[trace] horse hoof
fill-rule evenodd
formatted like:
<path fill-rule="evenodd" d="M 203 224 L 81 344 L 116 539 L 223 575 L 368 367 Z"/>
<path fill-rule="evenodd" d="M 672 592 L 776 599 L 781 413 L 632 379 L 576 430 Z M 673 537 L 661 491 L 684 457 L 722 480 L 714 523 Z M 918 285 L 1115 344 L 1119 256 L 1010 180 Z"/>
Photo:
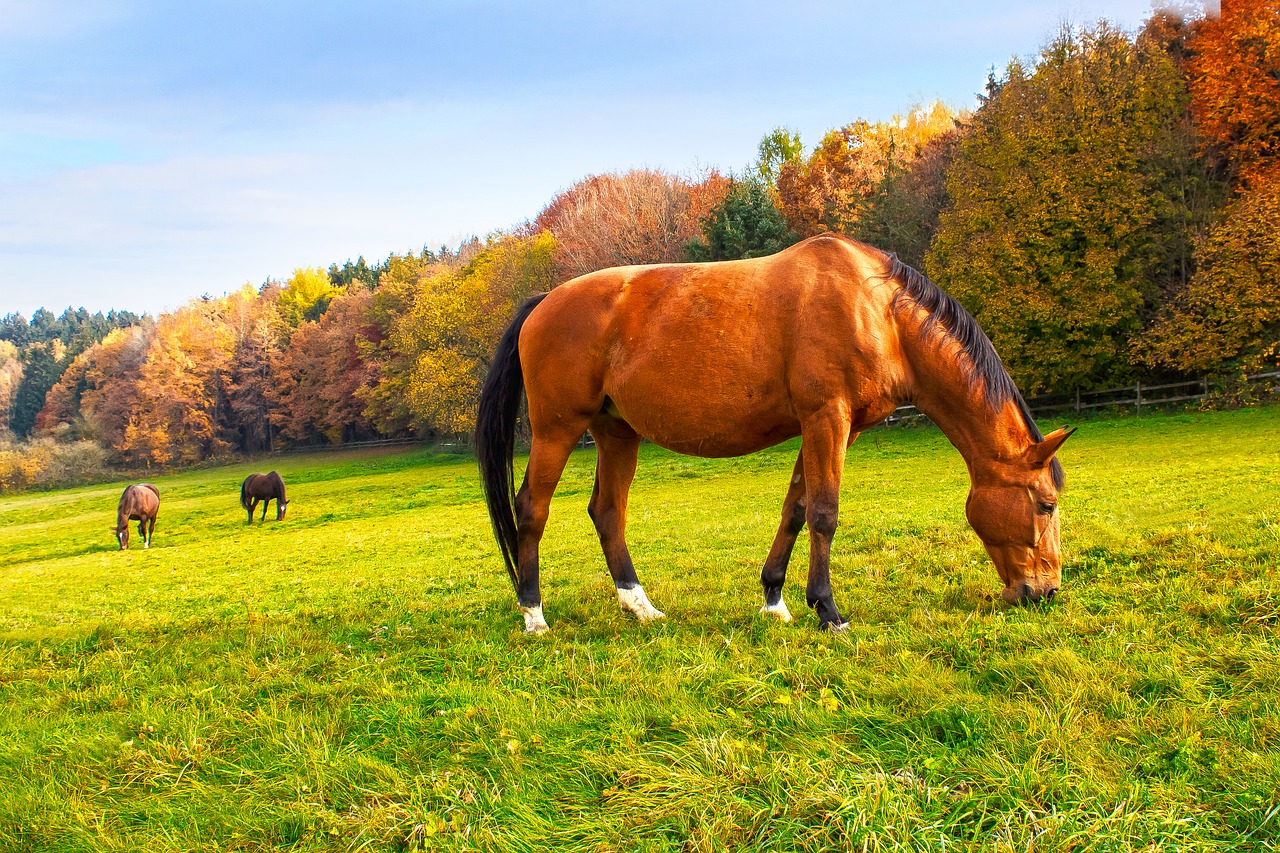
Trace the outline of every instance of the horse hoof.
<path fill-rule="evenodd" d="M 617 588 L 618 602 L 623 611 L 632 613 L 639 621 L 644 622 L 665 618 L 665 614 L 654 607 L 648 599 L 646 594 L 639 584 L 630 589 Z"/>
<path fill-rule="evenodd" d="M 778 603 L 771 605 L 766 603 L 759 611 L 760 614 L 772 616 L 785 623 L 793 622 L 793 618 L 783 599 L 780 597 Z"/>
<path fill-rule="evenodd" d="M 549 627 L 544 618 L 541 605 L 530 607 L 522 607 L 520 608 L 524 617 L 525 625 L 525 633 L 532 635 L 540 635 L 548 631 Z"/>

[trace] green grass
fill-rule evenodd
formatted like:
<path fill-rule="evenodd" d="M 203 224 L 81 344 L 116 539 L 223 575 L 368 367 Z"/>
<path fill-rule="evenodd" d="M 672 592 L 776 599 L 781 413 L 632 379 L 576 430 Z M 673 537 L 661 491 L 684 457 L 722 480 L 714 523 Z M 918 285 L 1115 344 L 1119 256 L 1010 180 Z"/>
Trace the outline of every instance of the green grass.
<path fill-rule="evenodd" d="M 667 621 L 643 626 L 620 613 L 586 513 L 595 454 L 575 453 L 555 501 L 544 547 L 543 592 L 551 633 L 527 638 L 485 517 L 472 461 L 412 451 L 300 456 L 276 460 L 292 499 L 287 521 L 247 527 L 237 497 L 247 464 L 158 478 L 163 501 L 152 550 L 117 551 L 110 531 L 121 484 L 0 498 L 0 850 L 877 850 L 1217 850 L 1280 847 L 1280 407 L 1088 422 L 1061 452 L 1069 480 L 1063 499 L 1064 587 L 1052 608 L 1011 608 L 999 603 L 997 575 L 962 518 L 967 481 L 962 460 L 935 430 L 872 431 L 850 450 L 833 569 L 837 600 L 852 625 L 845 635 L 822 634 L 802 607 L 806 548 L 798 544 L 786 595 L 800 619 L 789 626 L 758 618 L 759 576 L 794 458 L 794 444 L 739 460 L 705 461 L 645 448 L 632 497 L 630 539 L 642 582 Z"/>

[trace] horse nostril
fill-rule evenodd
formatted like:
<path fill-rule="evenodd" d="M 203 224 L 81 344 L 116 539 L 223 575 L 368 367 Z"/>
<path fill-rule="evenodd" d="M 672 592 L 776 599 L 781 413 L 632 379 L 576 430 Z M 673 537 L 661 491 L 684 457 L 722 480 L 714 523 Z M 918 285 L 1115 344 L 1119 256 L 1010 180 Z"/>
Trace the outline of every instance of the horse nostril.
<path fill-rule="evenodd" d="M 1021 590 L 1021 597 L 1023 601 L 1034 601 L 1033 592 L 1029 583 L 1023 582 Z"/>

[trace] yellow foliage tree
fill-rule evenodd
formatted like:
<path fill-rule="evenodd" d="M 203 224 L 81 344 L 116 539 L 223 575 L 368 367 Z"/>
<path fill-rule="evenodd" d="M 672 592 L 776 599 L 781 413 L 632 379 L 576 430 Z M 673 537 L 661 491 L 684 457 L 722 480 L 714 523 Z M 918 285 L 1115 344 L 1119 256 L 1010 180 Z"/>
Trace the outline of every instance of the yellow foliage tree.
<path fill-rule="evenodd" d="M 548 231 L 528 236 L 494 236 L 477 256 L 461 270 L 437 269 L 424 274 L 409 310 L 392 322 L 390 344 L 399 355 L 397 369 L 387 378 L 403 392 L 411 424 L 417 430 L 464 437 L 473 431 L 478 395 L 498 341 L 515 309 L 532 293 L 549 290 L 556 284 L 555 256 L 556 240 Z"/>

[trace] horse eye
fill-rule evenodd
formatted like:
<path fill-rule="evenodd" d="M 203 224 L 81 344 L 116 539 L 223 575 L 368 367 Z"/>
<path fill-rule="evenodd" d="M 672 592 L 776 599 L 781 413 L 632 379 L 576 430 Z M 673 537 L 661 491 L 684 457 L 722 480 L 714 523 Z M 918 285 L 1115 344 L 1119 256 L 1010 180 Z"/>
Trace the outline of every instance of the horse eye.
<path fill-rule="evenodd" d="M 1056 508 L 1056 504 L 1049 502 L 1038 502 L 1038 510 L 1043 514 L 1052 514 Z"/>

